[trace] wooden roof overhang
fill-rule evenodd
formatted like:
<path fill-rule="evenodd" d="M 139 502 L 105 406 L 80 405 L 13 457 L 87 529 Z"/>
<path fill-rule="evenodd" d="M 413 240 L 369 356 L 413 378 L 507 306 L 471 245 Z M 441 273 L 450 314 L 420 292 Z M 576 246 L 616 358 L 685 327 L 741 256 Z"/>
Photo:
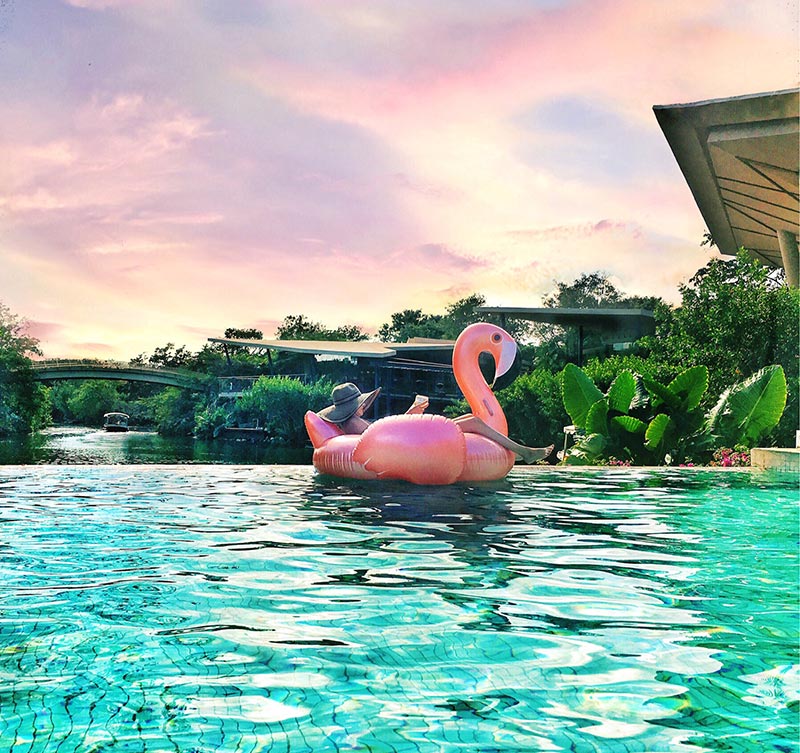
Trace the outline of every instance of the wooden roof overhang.
<path fill-rule="evenodd" d="M 776 267 L 783 267 L 780 232 L 791 234 L 795 247 L 800 215 L 798 184 L 800 172 L 799 93 L 797 89 L 786 90 L 685 104 L 654 106 L 654 113 L 691 191 L 716 246 L 723 255 L 735 255 L 741 246 L 764 263 Z"/>

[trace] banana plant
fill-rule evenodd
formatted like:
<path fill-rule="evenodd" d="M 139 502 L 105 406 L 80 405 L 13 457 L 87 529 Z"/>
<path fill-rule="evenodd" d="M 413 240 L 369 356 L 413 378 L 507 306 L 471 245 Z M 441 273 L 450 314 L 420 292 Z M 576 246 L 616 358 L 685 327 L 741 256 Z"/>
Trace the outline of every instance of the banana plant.
<path fill-rule="evenodd" d="M 666 386 L 653 379 L 645 378 L 644 383 L 650 395 L 653 414 L 645 435 L 645 446 L 652 451 L 659 462 L 683 462 L 689 457 L 695 457 L 711 450 L 713 439 L 704 428 L 705 416 L 700 406 L 701 401 L 707 390 L 709 374 L 706 366 L 698 365 L 682 372 Z"/>
<path fill-rule="evenodd" d="M 644 437 L 648 425 L 645 420 L 649 398 L 641 377 L 629 371 L 622 371 L 611 384 L 607 393 L 603 394 L 583 371 L 573 364 L 567 364 L 562 376 L 562 392 L 565 408 L 576 427 L 583 433 L 565 459 L 568 463 L 585 464 L 596 462 L 601 457 L 614 457 L 647 463 L 649 453 L 644 446 Z"/>
<path fill-rule="evenodd" d="M 573 464 L 592 464 L 603 458 L 613 457 L 638 463 L 669 463 L 702 458 L 718 446 L 752 445 L 778 423 L 786 402 L 786 382 L 781 366 L 767 366 L 745 382 L 727 390 L 707 417 L 700 406 L 708 387 L 708 369 L 701 365 L 684 370 L 668 384 L 627 371 L 620 372 L 605 395 L 584 372 L 573 364 L 568 364 L 562 375 L 562 393 L 565 409 L 581 434 L 564 461 Z"/>
<path fill-rule="evenodd" d="M 766 433 L 776 426 L 783 413 L 787 397 L 787 388 L 785 374 L 780 365 L 772 365 L 763 368 L 748 379 L 727 389 L 707 416 L 706 427 L 709 434 L 714 437 L 717 446 L 734 447 L 741 444 L 751 447 Z"/>

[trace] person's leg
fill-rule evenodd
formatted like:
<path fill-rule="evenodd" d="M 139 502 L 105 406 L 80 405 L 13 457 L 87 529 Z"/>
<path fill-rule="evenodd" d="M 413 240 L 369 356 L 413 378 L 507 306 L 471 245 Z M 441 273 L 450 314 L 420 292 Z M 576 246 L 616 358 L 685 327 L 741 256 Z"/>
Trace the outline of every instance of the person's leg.
<path fill-rule="evenodd" d="M 490 427 L 485 422 L 473 415 L 468 415 L 453 419 L 462 431 L 482 435 L 494 441 L 501 446 L 511 451 L 521 458 L 526 463 L 531 464 L 544 459 L 552 453 L 554 445 L 542 448 L 531 448 L 520 444 Z"/>

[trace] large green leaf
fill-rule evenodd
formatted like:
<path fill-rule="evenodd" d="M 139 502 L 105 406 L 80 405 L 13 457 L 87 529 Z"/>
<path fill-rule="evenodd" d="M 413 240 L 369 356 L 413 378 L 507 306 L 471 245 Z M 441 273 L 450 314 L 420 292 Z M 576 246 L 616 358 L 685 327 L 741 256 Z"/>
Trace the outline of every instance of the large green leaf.
<path fill-rule="evenodd" d="M 644 434 L 647 428 L 647 424 L 639 419 L 631 416 L 617 416 L 612 419 L 613 423 L 619 426 L 626 431 L 633 434 Z"/>
<path fill-rule="evenodd" d="M 708 368 L 704 365 L 699 365 L 690 368 L 680 373 L 668 386 L 669 391 L 681 398 L 685 409 L 690 411 L 698 406 L 704 394 L 708 387 L 708 381 L 709 377 Z"/>
<path fill-rule="evenodd" d="M 575 426 L 582 429 L 586 427 L 586 418 L 592 405 L 604 397 L 603 393 L 597 388 L 591 378 L 586 375 L 582 370 L 573 364 L 567 364 L 562 374 L 562 393 L 564 406 Z"/>
<path fill-rule="evenodd" d="M 718 436 L 721 443 L 733 446 L 741 443 L 752 447 L 765 434 L 777 424 L 781 417 L 786 404 L 787 392 L 785 375 L 781 366 L 773 365 L 763 368 L 748 379 L 726 391 L 708 416 L 708 426 L 712 433 Z"/>
<path fill-rule="evenodd" d="M 665 404 L 673 409 L 680 404 L 680 398 L 666 386 L 654 379 L 644 376 L 643 379 L 644 384 L 651 396 L 653 405 Z"/>
<path fill-rule="evenodd" d="M 608 435 L 608 426 L 607 419 L 609 408 L 608 403 L 605 398 L 594 403 L 590 408 L 587 414 L 586 421 L 586 432 L 589 434 L 595 434 Z"/>
<path fill-rule="evenodd" d="M 723 445 L 726 439 L 725 435 L 732 430 L 731 421 L 731 412 L 729 403 L 730 387 L 723 392 L 715 405 L 708 413 L 706 419 L 706 430 L 711 433 L 719 437 Z"/>
<path fill-rule="evenodd" d="M 643 379 L 639 374 L 634 375 L 635 387 L 635 393 L 628 410 L 633 410 L 646 407 L 651 402 L 649 393 L 646 388 Z"/>
<path fill-rule="evenodd" d="M 606 445 L 606 440 L 601 434 L 591 434 L 580 439 L 568 452 L 566 459 L 567 464 L 580 465 L 592 464 L 601 454 Z"/>
<path fill-rule="evenodd" d="M 668 438 L 673 427 L 671 418 L 665 414 L 659 414 L 652 419 L 647 429 L 645 436 L 646 442 L 646 446 L 651 449 L 656 449 L 664 444 Z"/>
<path fill-rule="evenodd" d="M 631 403 L 636 395 L 636 381 L 630 371 L 625 370 L 619 373 L 611 385 L 608 392 L 608 404 L 610 408 L 620 413 L 627 414 L 630 409 Z"/>

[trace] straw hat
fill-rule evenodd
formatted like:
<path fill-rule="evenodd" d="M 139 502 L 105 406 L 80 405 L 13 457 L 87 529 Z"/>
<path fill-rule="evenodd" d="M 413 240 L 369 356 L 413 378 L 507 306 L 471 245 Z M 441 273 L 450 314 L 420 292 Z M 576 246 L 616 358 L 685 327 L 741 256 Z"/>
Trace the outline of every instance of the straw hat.
<path fill-rule="evenodd" d="M 322 410 L 317 414 L 323 419 L 333 423 L 341 423 L 353 416 L 362 405 L 366 411 L 380 392 L 380 388 L 367 393 L 362 393 L 356 385 L 348 382 L 335 386 L 332 391 L 333 405 Z"/>

